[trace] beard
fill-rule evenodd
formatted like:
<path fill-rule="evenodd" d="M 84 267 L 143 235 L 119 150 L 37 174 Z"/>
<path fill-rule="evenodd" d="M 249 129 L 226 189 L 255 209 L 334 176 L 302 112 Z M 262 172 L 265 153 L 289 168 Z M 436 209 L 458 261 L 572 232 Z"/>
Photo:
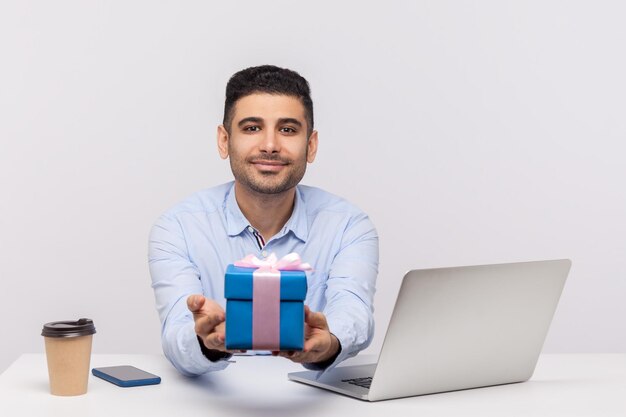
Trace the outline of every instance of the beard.
<path fill-rule="evenodd" d="M 307 160 L 306 159 L 306 153 L 301 160 L 290 160 L 277 155 L 270 154 L 264 155 L 259 155 L 245 159 L 239 156 L 230 149 L 230 164 L 232 172 L 236 180 L 248 189 L 261 194 L 280 194 L 296 186 L 302 179 L 306 171 Z M 264 171 L 259 172 L 252 163 L 256 160 L 271 161 L 280 162 L 286 164 L 280 172 Z"/>

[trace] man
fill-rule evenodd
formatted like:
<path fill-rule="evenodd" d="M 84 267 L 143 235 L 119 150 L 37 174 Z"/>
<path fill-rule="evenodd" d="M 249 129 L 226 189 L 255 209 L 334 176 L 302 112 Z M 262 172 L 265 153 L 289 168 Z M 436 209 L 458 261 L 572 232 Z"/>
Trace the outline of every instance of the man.
<path fill-rule="evenodd" d="M 297 73 L 286 69 L 267 65 L 243 70 L 232 76 L 227 85 L 223 123 L 217 130 L 219 155 L 229 160 L 235 181 L 196 193 L 161 216 L 150 233 L 149 262 L 156 302 L 162 325 L 162 344 L 165 355 L 180 372 L 189 376 L 225 368 L 232 353 L 225 350 L 224 274 L 226 266 L 252 253 L 262 259 L 275 252 L 278 258 L 295 251 L 315 269 L 307 274 L 308 290 L 305 305 L 305 344 L 302 352 L 273 352 L 312 369 L 329 369 L 368 346 L 373 336 L 373 299 L 378 266 L 378 237 L 374 227 L 366 215 L 345 200 L 313 187 L 298 185 L 305 173 L 307 164 L 314 161 L 318 145 L 318 133 L 313 128 L 313 106 L 307 81 Z"/>

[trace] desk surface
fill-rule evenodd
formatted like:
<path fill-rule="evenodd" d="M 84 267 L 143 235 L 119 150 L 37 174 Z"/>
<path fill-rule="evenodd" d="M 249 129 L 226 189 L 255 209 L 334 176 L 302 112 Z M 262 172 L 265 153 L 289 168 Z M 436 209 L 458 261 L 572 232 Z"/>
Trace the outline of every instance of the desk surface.
<path fill-rule="evenodd" d="M 0 377 L 0 416 L 151 416 L 183 416 L 187 415 L 238 416 L 380 416 L 385 412 L 389 416 L 543 416 L 626 416 L 626 354 L 542 355 L 533 377 L 527 383 L 515 384 L 370 403 L 339 395 L 288 380 L 285 374 L 302 368 L 282 358 L 266 357 L 235 357 L 237 362 L 224 371 L 193 378 L 182 377 L 161 355 L 92 355 L 91 367 L 133 365 L 163 377 L 160 385 L 129 388 L 120 388 L 90 375 L 88 394 L 76 397 L 56 397 L 49 394 L 45 356 L 41 354 L 25 354 L 16 360 Z M 357 363 L 374 358 L 355 358 Z"/>

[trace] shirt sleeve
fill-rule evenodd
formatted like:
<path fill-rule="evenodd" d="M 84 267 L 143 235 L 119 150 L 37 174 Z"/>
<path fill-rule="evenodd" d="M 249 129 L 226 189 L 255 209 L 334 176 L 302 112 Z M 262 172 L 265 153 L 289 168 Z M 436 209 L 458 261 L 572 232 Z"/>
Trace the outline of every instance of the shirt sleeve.
<path fill-rule="evenodd" d="M 331 265 L 325 294 L 326 304 L 324 311 L 330 330 L 338 339 L 341 345 L 341 351 L 333 363 L 324 370 L 328 371 L 344 360 L 357 354 L 371 343 L 374 331 L 373 304 L 378 267 L 379 252 L 378 241 L 378 235 L 374 226 L 366 214 L 362 213 L 349 222 L 342 236 L 340 249 Z M 313 365 L 308 365 L 308 369 L 318 369 Z"/>
<path fill-rule="evenodd" d="M 161 216 L 151 230 L 149 241 L 149 266 L 156 303 L 156 307 L 161 321 L 161 339 L 164 354 L 177 370 L 186 376 L 196 376 L 211 371 L 220 370 L 226 368 L 230 362 L 224 361 L 211 362 L 203 355 L 195 332 L 193 316 L 187 307 L 187 297 L 193 294 L 204 294 L 200 278 L 200 272 L 190 259 L 187 248 L 187 244 L 180 224 L 177 219 L 165 216 Z"/>

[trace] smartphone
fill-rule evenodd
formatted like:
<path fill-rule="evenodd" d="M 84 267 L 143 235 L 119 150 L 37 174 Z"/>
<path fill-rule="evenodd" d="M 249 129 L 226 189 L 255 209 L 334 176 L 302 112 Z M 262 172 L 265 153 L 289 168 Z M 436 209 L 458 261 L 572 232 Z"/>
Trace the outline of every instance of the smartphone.
<path fill-rule="evenodd" d="M 121 387 L 131 387 L 138 386 L 159 384 L 162 381 L 160 377 L 137 368 L 133 366 L 113 366 L 111 367 L 92 368 L 92 373 L 93 375 L 112 383 Z"/>

